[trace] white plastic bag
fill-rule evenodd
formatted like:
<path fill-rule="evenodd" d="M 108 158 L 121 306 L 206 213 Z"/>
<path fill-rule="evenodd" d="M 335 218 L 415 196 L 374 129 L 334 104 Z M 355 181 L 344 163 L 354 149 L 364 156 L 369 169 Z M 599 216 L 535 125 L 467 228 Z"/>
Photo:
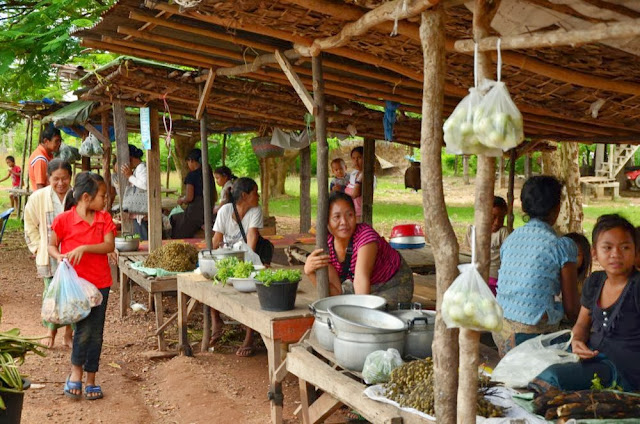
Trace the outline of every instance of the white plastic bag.
<path fill-rule="evenodd" d="M 79 150 L 80 154 L 85 157 L 96 156 L 103 156 L 103 149 L 99 141 L 95 135 L 89 134 L 83 141 Z"/>
<path fill-rule="evenodd" d="M 463 154 L 468 153 L 465 147 L 480 143 L 479 142 L 473 130 L 473 118 L 475 109 L 480 103 L 482 98 L 476 87 L 469 88 L 469 94 L 463 98 L 443 125 L 444 139 L 446 146 L 446 152 L 450 154 Z"/>
<path fill-rule="evenodd" d="M 75 323 L 85 318 L 89 315 L 91 308 L 101 304 L 103 299 L 102 295 L 98 289 L 91 283 L 79 277 L 66 258 L 58 266 L 51 283 L 46 293 L 44 294 L 41 312 L 42 319 L 52 323 L 66 325 Z"/>
<path fill-rule="evenodd" d="M 471 227 L 472 263 L 459 265 L 460 274 L 444 294 L 441 308 L 443 318 L 448 328 L 465 328 L 480 331 L 498 332 L 502 329 L 503 311 L 486 283 L 476 268 L 475 241 L 475 228 Z"/>
<path fill-rule="evenodd" d="M 562 343 L 552 344 L 552 341 L 561 336 L 571 333 L 571 330 L 562 330 L 557 332 L 549 334 L 544 334 L 528 340 L 511 349 L 502 359 L 493 371 L 492 376 L 492 380 L 504 383 L 506 386 L 515 388 L 524 387 L 538 375 L 547 368 L 552 365 L 566 363 L 572 363 L 580 361 L 578 355 L 566 351 L 571 343 L 571 337 L 568 342 Z"/>
<path fill-rule="evenodd" d="M 388 382 L 392 371 L 404 363 L 398 350 L 394 348 L 390 348 L 385 351 L 381 350 L 375 351 L 367 355 L 363 368 L 362 374 L 364 379 L 367 384 L 378 384 Z"/>

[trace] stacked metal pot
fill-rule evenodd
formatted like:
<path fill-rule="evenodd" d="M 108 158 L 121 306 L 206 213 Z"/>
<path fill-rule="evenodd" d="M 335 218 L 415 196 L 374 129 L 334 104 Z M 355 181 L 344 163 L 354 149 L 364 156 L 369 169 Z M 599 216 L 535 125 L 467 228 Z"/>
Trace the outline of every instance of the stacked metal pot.
<path fill-rule="evenodd" d="M 366 357 L 374 351 L 395 348 L 402 354 L 422 358 L 430 356 L 435 318 L 435 312 L 423 311 L 417 305 L 408 310 L 401 310 L 388 313 L 381 310 L 387 305 L 384 298 L 372 295 L 341 295 L 315 301 L 310 307 L 316 318 L 313 327 L 315 337 L 323 348 L 334 352 L 338 364 L 344 368 L 355 371 L 362 371 Z"/>

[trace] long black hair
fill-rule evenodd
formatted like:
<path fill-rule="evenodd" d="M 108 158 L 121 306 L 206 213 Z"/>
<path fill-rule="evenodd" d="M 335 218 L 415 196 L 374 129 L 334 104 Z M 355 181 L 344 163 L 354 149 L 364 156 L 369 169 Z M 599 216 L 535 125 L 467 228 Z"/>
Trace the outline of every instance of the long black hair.
<path fill-rule="evenodd" d="M 91 199 L 95 198 L 101 184 L 105 184 L 103 177 L 96 173 L 88 172 L 88 171 L 77 174 L 75 180 L 75 184 L 73 190 L 73 196 L 67 196 L 65 200 L 65 210 L 68 210 L 77 205 L 85 193 L 90 194 Z"/>
<path fill-rule="evenodd" d="M 142 160 L 141 159 L 143 156 L 143 151 L 139 148 L 131 144 L 128 145 L 129 152 L 129 156 L 138 159 Z"/>
<path fill-rule="evenodd" d="M 59 158 L 55 158 L 48 163 L 47 168 L 47 175 L 50 176 L 56 171 L 60 169 L 66 170 L 71 177 L 73 173 L 72 168 L 70 163 Z"/>
<path fill-rule="evenodd" d="M 236 180 L 233 184 L 231 191 L 232 202 L 235 203 L 242 198 L 242 193 L 250 193 L 258 187 L 256 182 L 252 179 L 248 177 L 241 177 Z"/>
<path fill-rule="evenodd" d="M 333 204 L 339 201 L 345 201 L 348 205 L 353 211 L 355 214 L 355 206 L 352 197 L 344 192 L 334 191 L 329 195 L 328 202 L 328 210 L 330 211 Z"/>
<path fill-rule="evenodd" d="M 214 174 L 222 175 L 223 177 L 227 178 L 232 181 L 236 179 L 237 178 L 232 172 L 230 168 L 226 166 L 219 166 L 221 167 L 217 167 L 214 171 Z"/>
<path fill-rule="evenodd" d="M 572 240 L 576 245 L 578 249 L 583 255 L 583 261 L 581 265 L 577 270 L 578 276 L 578 283 L 583 282 L 589 275 L 591 273 L 592 263 L 591 246 L 587 238 L 582 234 L 573 232 L 563 235 Z"/>

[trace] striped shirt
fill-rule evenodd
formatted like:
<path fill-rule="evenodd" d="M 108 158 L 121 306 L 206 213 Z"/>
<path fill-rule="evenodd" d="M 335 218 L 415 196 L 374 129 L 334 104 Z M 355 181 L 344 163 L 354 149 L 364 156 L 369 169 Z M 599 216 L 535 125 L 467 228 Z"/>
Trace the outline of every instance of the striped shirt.
<path fill-rule="evenodd" d="M 350 279 L 352 279 L 355 272 L 359 249 L 364 245 L 375 242 L 378 246 L 378 250 L 372 274 L 370 279 L 371 285 L 375 285 L 384 283 L 391 279 L 401 266 L 401 257 L 399 253 L 389 245 L 389 243 L 383 238 L 370 226 L 363 223 L 358 223 L 352 237 L 353 243 L 353 252 L 350 265 Z M 330 258 L 330 262 L 340 275 L 342 266 L 337 256 L 334 245 L 334 235 L 328 234 L 328 245 Z"/>
<path fill-rule="evenodd" d="M 48 185 L 48 181 L 47 168 L 49 161 L 53 159 L 53 156 L 49 154 L 43 145 L 39 144 L 29 158 L 29 175 L 31 190 L 35 191 L 38 189 L 37 185 L 40 184 L 45 186 Z"/>
<path fill-rule="evenodd" d="M 552 227 L 547 223 L 537 219 L 532 219 L 525 225 L 515 230 L 503 243 L 501 249 L 501 265 L 499 272 L 497 299 L 504 311 L 504 318 L 524 324 L 535 325 L 546 315 L 548 324 L 558 324 L 564 315 L 562 303 L 555 301 L 554 296 L 559 295 L 561 291 L 560 274 L 565 264 L 569 262 L 575 263 L 577 258 L 577 247 L 570 239 L 558 237 Z"/>

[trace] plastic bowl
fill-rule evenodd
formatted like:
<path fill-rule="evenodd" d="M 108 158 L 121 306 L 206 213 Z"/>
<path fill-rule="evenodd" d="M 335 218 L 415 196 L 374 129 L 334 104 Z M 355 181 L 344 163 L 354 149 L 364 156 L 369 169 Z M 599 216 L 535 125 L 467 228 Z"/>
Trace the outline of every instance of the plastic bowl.
<path fill-rule="evenodd" d="M 241 292 L 252 292 L 256 291 L 256 281 L 252 278 L 228 278 L 228 282 L 232 284 L 235 289 Z"/>
<path fill-rule="evenodd" d="M 422 227 L 417 224 L 405 224 L 403 225 L 398 225 L 393 227 L 390 238 L 407 237 L 411 237 L 420 236 L 424 237 L 424 233 Z"/>

